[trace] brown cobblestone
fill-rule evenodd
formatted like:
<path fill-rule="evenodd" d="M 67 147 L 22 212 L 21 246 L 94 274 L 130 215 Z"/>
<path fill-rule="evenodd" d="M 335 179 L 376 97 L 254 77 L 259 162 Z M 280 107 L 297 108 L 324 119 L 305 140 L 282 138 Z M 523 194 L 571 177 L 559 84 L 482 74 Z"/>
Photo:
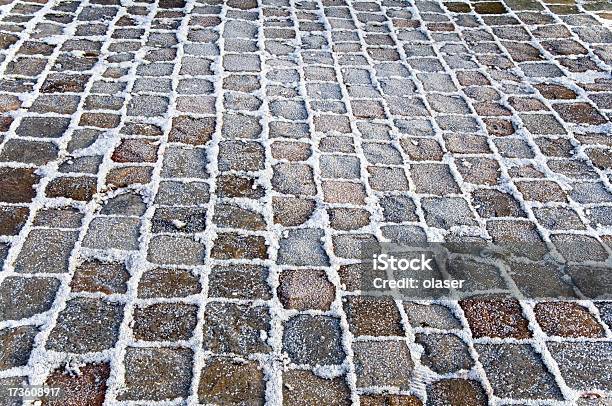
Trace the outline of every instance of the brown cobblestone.
<path fill-rule="evenodd" d="M 358 296 L 349 296 L 343 301 L 351 332 L 356 335 L 377 336 L 394 336 L 403 335 L 403 331 L 401 325 L 401 318 L 395 302 L 389 298 L 385 298 Z"/>
<path fill-rule="evenodd" d="M 0 235 L 14 235 L 18 234 L 21 229 L 24 225 L 28 217 L 29 213 L 29 209 L 25 207 L 16 207 L 11 206 L 7 207 L 0 207 Z"/>
<path fill-rule="evenodd" d="M 106 184 L 119 188 L 126 187 L 135 184 L 145 184 L 151 182 L 152 170 L 150 167 L 137 166 L 114 168 L 109 171 L 106 180 Z"/>
<path fill-rule="evenodd" d="M 103 405 L 106 398 L 107 381 L 110 374 L 110 368 L 109 364 L 103 363 L 98 364 L 87 364 L 79 368 L 80 372 L 78 375 L 70 375 L 61 370 L 55 370 L 48 376 L 45 385 L 62 390 L 62 396 L 64 404 L 68 406 L 99 406 Z M 57 404 L 52 397 L 45 399 L 43 396 L 42 405 L 48 405 Z"/>
<path fill-rule="evenodd" d="M 447 379 L 435 382 L 427 386 L 428 401 L 433 405 L 474 406 L 487 404 L 485 393 L 478 381 L 462 379 Z"/>
<path fill-rule="evenodd" d="M 33 169 L 0 167 L 0 201 L 11 203 L 28 203 L 34 198 L 35 194 L 34 185 L 39 181 L 40 177 L 36 175 Z"/>
<path fill-rule="evenodd" d="M 335 297 L 335 290 L 333 285 L 327 278 L 324 271 L 312 270 L 286 270 L 280 276 L 280 284 L 278 288 L 278 293 L 279 299 L 285 308 L 301 310 L 315 309 L 324 310 L 328 310 Z"/>
<path fill-rule="evenodd" d="M 97 190 L 96 179 L 92 177 L 60 177 L 52 180 L 47 186 L 45 192 L 48 197 L 64 197 L 80 201 L 88 201 L 92 199 Z"/>
<path fill-rule="evenodd" d="M 601 337 L 603 334 L 603 328 L 588 311 L 587 309 L 576 304 L 568 302 L 547 302 L 537 304 L 534 309 L 536 319 L 545 333 L 553 336 L 572 337 Z"/>
<path fill-rule="evenodd" d="M 265 398 L 265 384 L 263 372 L 256 362 L 251 361 L 243 362 L 235 362 L 228 358 L 217 357 L 207 360 L 201 374 L 198 389 L 198 400 L 203 403 L 212 402 L 259 405 L 263 405 Z"/>
<path fill-rule="evenodd" d="M 350 397 L 348 388 L 342 377 L 327 379 L 319 377 L 309 371 L 293 370 L 284 373 L 283 377 L 285 384 L 283 388 L 283 400 L 284 404 L 299 406 L 303 406 L 315 404 L 332 404 L 341 406 L 350 404 Z"/>

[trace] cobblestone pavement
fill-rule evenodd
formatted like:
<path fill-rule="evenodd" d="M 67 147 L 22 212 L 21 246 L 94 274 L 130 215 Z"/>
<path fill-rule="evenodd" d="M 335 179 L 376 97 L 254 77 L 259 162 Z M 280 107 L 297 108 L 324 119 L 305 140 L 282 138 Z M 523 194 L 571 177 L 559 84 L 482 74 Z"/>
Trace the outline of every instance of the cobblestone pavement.
<path fill-rule="evenodd" d="M 86 0 L 80 1 L 0 0 L 0 387 L 29 384 L 63 388 L 63 398 L 44 398 L 42 404 L 69 405 L 127 404 L 312 405 L 440 405 L 609 404 L 612 391 L 612 301 L 519 301 L 497 294 L 422 302 L 360 293 L 359 248 L 363 242 L 472 241 L 542 243 L 551 258 L 574 263 L 589 260 L 600 268 L 564 267 L 563 288 L 583 299 L 610 294 L 609 256 L 612 252 L 612 44 L 610 3 L 603 1 L 545 0 L 464 1 L 354 0 Z M 466 265 L 484 274 L 475 290 L 487 290 L 487 280 L 522 275 L 524 289 L 547 290 L 545 280 L 532 277 L 543 262 L 521 262 L 508 267 L 490 265 L 486 259 Z M 22 403 L 1 395 L 0 405 Z"/>

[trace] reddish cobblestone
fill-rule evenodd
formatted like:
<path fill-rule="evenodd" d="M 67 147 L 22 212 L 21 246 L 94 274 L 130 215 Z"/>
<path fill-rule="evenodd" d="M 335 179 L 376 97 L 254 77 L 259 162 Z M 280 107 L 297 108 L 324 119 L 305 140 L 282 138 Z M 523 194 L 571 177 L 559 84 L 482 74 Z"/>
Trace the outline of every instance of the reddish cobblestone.
<path fill-rule="evenodd" d="M 514 299 L 503 297 L 491 297 L 470 298 L 460 301 L 460 304 L 465 313 L 472 332 L 475 337 L 499 337 L 504 338 L 508 337 L 521 338 L 526 338 L 531 337 L 527 321 L 522 314 L 521 308 L 519 302 Z"/>

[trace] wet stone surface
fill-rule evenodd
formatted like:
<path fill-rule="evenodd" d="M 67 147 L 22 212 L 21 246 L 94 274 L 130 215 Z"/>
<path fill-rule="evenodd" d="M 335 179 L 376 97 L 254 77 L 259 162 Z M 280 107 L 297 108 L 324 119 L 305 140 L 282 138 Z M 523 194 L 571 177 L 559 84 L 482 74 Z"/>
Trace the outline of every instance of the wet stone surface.
<path fill-rule="evenodd" d="M 603 1 L 485 0 L 159 0 L 0 0 L 0 385 L 45 384 L 62 388 L 65 399 L 40 398 L 43 405 L 261 405 L 464 406 L 522 404 L 600 405 L 612 402 L 610 267 L 612 252 L 612 66 L 609 4 Z M 408 245 L 428 241 L 451 242 L 459 249 L 448 265 L 467 282 L 447 300 L 429 301 L 384 290 L 371 291 L 373 274 L 365 248 L 381 242 Z M 490 243 L 500 244 L 502 250 L 471 252 Z M 0 404 L 22 404 L 20 399 L 1 399 Z"/>

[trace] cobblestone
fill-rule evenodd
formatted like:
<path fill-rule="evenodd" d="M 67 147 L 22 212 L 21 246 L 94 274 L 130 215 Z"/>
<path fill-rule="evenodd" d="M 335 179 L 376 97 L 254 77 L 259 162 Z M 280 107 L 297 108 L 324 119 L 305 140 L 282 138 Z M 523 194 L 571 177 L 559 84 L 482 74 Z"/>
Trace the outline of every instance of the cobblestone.
<path fill-rule="evenodd" d="M 44 383 L 50 387 L 60 388 L 63 392 L 63 396 L 66 400 L 66 404 L 73 405 L 88 403 L 96 405 L 103 404 L 106 398 L 107 383 L 110 373 L 110 367 L 108 363 L 100 363 L 96 364 L 87 364 L 80 367 L 80 374 L 76 375 L 65 374 L 63 370 L 59 369 L 52 372 Z M 48 401 L 49 404 L 53 403 L 53 399 L 43 399 L 43 402 Z"/>
<path fill-rule="evenodd" d="M 493 388 L 496 394 L 501 397 L 508 397 L 513 396 L 526 399 L 561 399 L 561 394 L 551 373 L 547 371 L 540 357 L 529 345 L 517 344 L 505 344 L 497 345 L 476 345 L 483 366 L 493 381 Z M 511 372 L 514 368 L 520 365 L 529 373 L 530 377 L 525 379 Z"/>
<path fill-rule="evenodd" d="M 460 340 L 457 336 L 453 335 L 431 334 L 432 335 L 417 334 L 414 341 L 424 347 L 424 351 L 421 358 L 422 363 L 441 375 L 462 370 L 469 370 L 474 364 L 469 354 L 467 345 Z"/>
<path fill-rule="evenodd" d="M 54 278 L 35 278 L 9 277 L 4 280 L 0 287 L 0 319 L 5 320 L 17 320 L 31 317 L 37 314 L 48 311 L 51 307 L 59 286 L 59 281 Z"/>
<path fill-rule="evenodd" d="M 0 350 L 0 370 L 7 370 L 16 367 L 27 365 L 28 360 L 34 344 L 35 337 L 38 331 L 34 326 L 22 326 L 20 327 L 0 329 L 0 338 L 3 344 L 2 352 Z"/>
<path fill-rule="evenodd" d="M 66 405 L 192 404 L 293 405 L 429 405 L 584 404 L 607 403 L 612 395 L 610 281 L 612 202 L 610 7 L 605 2 L 584 0 L 426 0 L 135 0 L 0 0 L 0 385 L 46 384 L 64 389 Z M 406 290 L 369 292 L 373 275 L 365 250 L 380 243 L 412 244 L 436 241 L 458 249 L 446 268 L 467 281 L 448 298 L 423 301 L 404 296 Z M 499 248 L 473 258 L 469 252 L 491 243 Z M 61 404 L 45 397 L 41 404 Z"/>
<path fill-rule="evenodd" d="M 362 342 L 356 342 L 353 346 L 353 350 L 355 354 L 355 362 L 358 387 L 383 386 L 395 386 L 401 389 L 409 386 L 413 367 L 413 361 L 411 360 L 408 348 L 405 342 L 399 341 L 364 341 Z"/>
<path fill-rule="evenodd" d="M 76 298 L 66 303 L 66 308 L 59 313 L 57 325 L 51 332 L 46 348 L 76 353 L 81 353 L 101 351 L 112 347 L 118 339 L 122 306 L 96 299 Z M 98 320 L 98 323 L 90 323 L 90 320 Z"/>
<path fill-rule="evenodd" d="M 131 347 L 126 350 L 125 361 L 125 380 L 126 390 L 119 397 L 126 400 L 135 399 L 146 399 L 152 401 L 178 397 L 187 395 L 191 378 L 191 364 L 193 355 L 190 350 L 182 348 L 159 348 Z"/>
<path fill-rule="evenodd" d="M 283 374 L 284 381 L 287 383 L 283 388 L 283 400 L 285 404 L 302 405 L 306 405 L 317 403 L 345 405 L 350 404 L 350 393 L 347 386 L 342 377 L 338 377 L 331 379 L 324 379 L 316 375 L 309 371 L 291 370 Z"/>
<path fill-rule="evenodd" d="M 485 393 L 478 381 L 462 379 L 446 379 L 435 382 L 427 387 L 428 401 L 433 405 L 443 405 L 447 404 L 460 405 L 484 405 L 487 403 Z"/>
<path fill-rule="evenodd" d="M 287 270 L 282 273 L 279 278 L 280 284 L 278 290 L 279 299 L 285 308 L 301 310 L 315 309 L 324 310 L 328 310 L 334 299 L 335 294 L 333 285 L 327 278 L 324 271 L 312 270 Z"/>
<path fill-rule="evenodd" d="M 283 349 L 288 355 L 292 363 L 299 364 L 326 365 L 341 364 L 344 358 L 344 354 L 341 345 L 341 332 L 339 320 L 323 316 L 318 316 L 298 315 L 285 323 L 283 341 Z"/>
<path fill-rule="evenodd" d="M 229 359 L 219 357 L 208 360 L 202 372 L 198 388 L 198 397 L 200 402 L 227 402 L 260 405 L 264 404 L 265 384 L 263 373 L 256 362 L 234 362 Z"/>

